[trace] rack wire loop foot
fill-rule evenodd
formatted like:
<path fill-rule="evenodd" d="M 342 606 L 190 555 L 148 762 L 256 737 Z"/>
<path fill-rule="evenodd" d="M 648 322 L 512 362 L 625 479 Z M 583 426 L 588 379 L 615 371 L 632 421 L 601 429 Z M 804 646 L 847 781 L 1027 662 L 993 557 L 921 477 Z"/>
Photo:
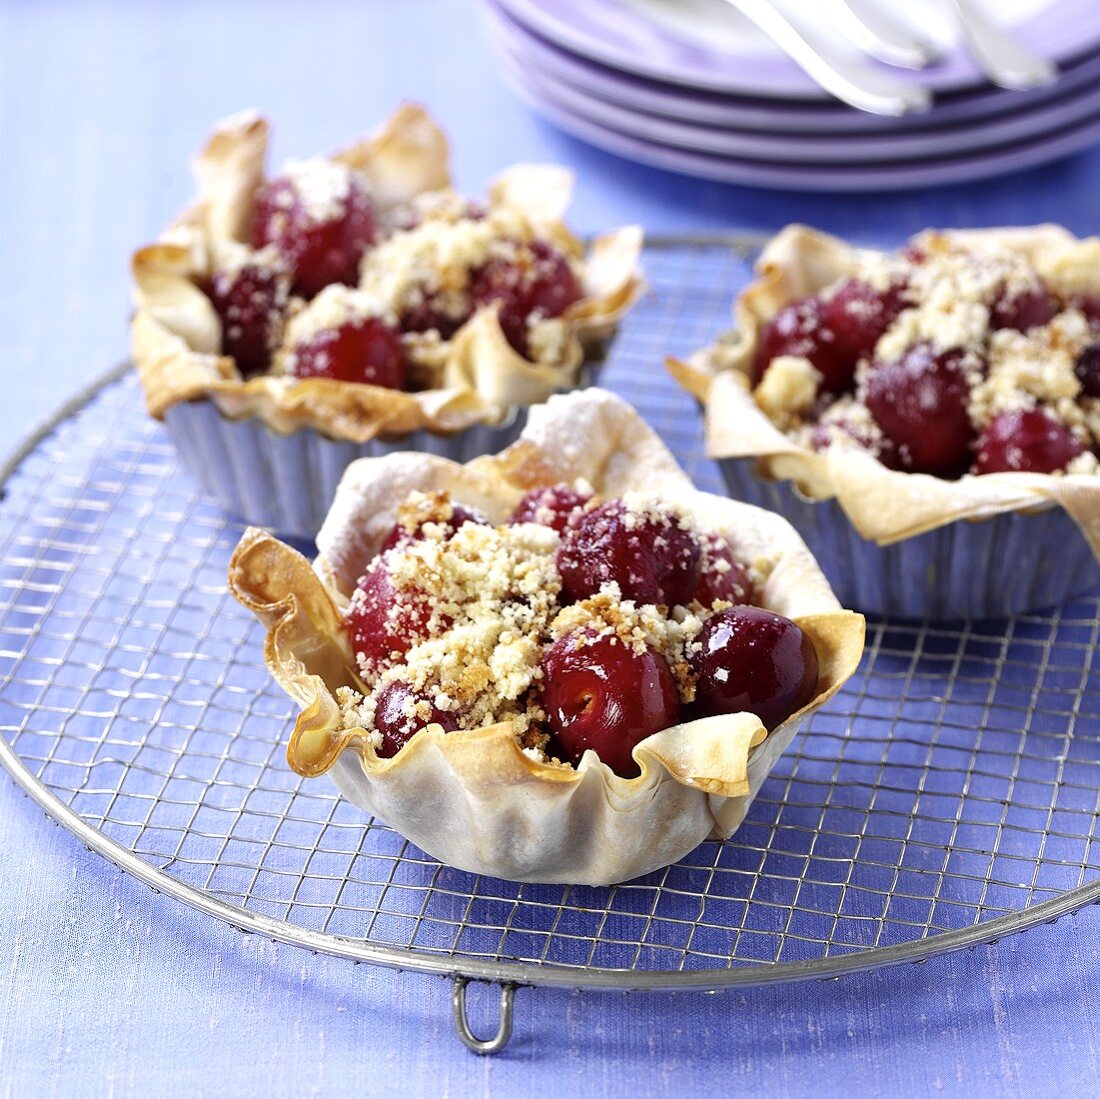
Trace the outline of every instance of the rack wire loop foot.
<path fill-rule="evenodd" d="M 473 1033 L 468 1020 L 466 1005 L 466 992 L 469 981 L 466 977 L 455 977 L 452 995 L 452 1005 L 454 1021 L 459 1038 L 468 1049 L 477 1055 L 491 1055 L 500 1052 L 507 1044 L 511 1036 L 513 1024 L 513 1009 L 515 985 L 506 983 L 500 986 L 500 1015 L 497 1031 L 491 1038 L 480 1039 Z"/>

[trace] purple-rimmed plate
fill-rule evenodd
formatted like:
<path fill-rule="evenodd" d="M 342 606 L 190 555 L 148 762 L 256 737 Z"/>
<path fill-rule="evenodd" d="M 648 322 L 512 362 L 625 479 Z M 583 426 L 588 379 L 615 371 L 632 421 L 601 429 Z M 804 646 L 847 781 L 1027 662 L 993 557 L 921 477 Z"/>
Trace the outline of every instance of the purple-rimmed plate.
<path fill-rule="evenodd" d="M 1036 108 L 936 130 L 904 134 L 837 135 L 787 134 L 775 135 L 677 122 L 601 101 L 545 76 L 537 68 L 503 52 L 500 59 L 514 80 L 523 84 L 533 98 L 547 102 L 578 118 L 652 143 L 715 156 L 789 164 L 825 163 L 882 164 L 898 161 L 934 160 L 1023 144 L 1039 137 L 1100 117 L 1100 81 Z"/>
<path fill-rule="evenodd" d="M 646 0 L 496 0 L 515 21 L 574 54 L 629 73 L 695 89 L 782 99 L 822 99 L 828 94 L 763 36 L 725 0 L 679 0 L 675 5 Z M 997 19 L 1042 56 L 1062 64 L 1100 46 L 1100 4 L 1095 0 L 999 0 Z M 939 63 L 907 77 L 937 93 L 985 84 L 985 78 L 964 45 L 950 41 L 950 27 L 944 23 L 946 6 L 923 0 L 908 0 L 907 5 L 893 5 L 894 13 L 915 22 L 943 42 L 946 32 L 949 43 Z M 821 35 L 834 33 L 826 5 L 797 4 L 797 15 Z"/>
<path fill-rule="evenodd" d="M 590 144 L 633 161 L 695 177 L 728 183 L 806 191 L 833 192 L 863 192 L 967 182 L 1029 168 L 1073 153 L 1100 141 L 1100 116 L 1019 145 L 985 151 L 977 155 L 888 164 L 774 164 L 731 157 L 719 157 L 661 145 L 584 119 L 535 95 L 509 73 L 504 74 L 517 92 L 533 109 L 562 130 Z"/>
<path fill-rule="evenodd" d="M 814 134 L 915 132 L 1021 112 L 1100 84 L 1100 55 L 1092 55 L 1065 65 L 1057 83 L 1023 92 L 990 88 L 938 95 L 930 111 L 893 118 L 854 110 L 828 99 L 817 102 L 773 101 L 691 90 L 634 76 L 576 56 L 545 40 L 516 22 L 500 6 L 502 0 L 481 0 L 492 42 L 529 70 L 536 70 L 544 77 L 609 104 L 680 122 L 770 133 L 807 133 Z"/>

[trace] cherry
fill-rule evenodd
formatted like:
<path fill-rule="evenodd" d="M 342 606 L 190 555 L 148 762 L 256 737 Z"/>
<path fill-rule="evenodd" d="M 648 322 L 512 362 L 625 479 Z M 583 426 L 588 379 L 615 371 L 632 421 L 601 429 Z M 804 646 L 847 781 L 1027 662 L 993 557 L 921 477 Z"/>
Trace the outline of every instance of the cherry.
<path fill-rule="evenodd" d="M 528 319 L 535 314 L 541 317 L 558 317 L 582 296 L 581 287 L 565 255 L 547 242 L 536 240 L 524 245 L 518 245 L 515 259 L 493 258 L 472 272 L 470 278 L 471 295 L 475 304 L 480 307 L 498 302 L 500 324 L 507 341 L 521 355 L 528 355 Z"/>
<path fill-rule="evenodd" d="M 220 271 L 214 274 L 209 284 L 208 295 L 222 323 L 222 353 L 232 356 L 241 375 L 247 377 L 266 372 L 270 366 L 272 354 L 280 342 L 284 316 L 289 294 L 289 278 L 284 270 L 269 265 L 245 264 L 234 272 Z"/>
<path fill-rule="evenodd" d="M 825 303 L 822 312 L 823 323 L 834 333 L 834 351 L 846 361 L 855 361 L 871 356 L 878 341 L 904 308 L 903 287 L 898 284 L 891 285 L 886 291 L 879 291 L 869 284 L 857 279 L 847 279 Z"/>
<path fill-rule="evenodd" d="M 652 504 L 639 512 L 629 511 L 622 499 L 612 499 L 576 518 L 565 531 L 557 553 L 557 563 L 565 591 L 576 600 L 596 594 L 607 582 L 617 582 L 623 599 L 645 604 L 687 605 L 693 597 L 699 582 L 701 562 L 701 548 L 697 539 L 679 516 Z"/>
<path fill-rule="evenodd" d="M 759 382 L 772 360 L 781 356 L 805 357 L 822 376 L 822 387 L 829 392 L 841 393 L 850 389 L 854 381 L 855 359 L 840 352 L 836 346 L 836 336 L 824 317 L 825 304 L 820 297 L 807 297 L 785 306 L 764 327 L 761 332 L 755 361 L 754 382 Z"/>
<path fill-rule="evenodd" d="M 885 436 L 897 447 L 901 465 L 907 470 L 948 477 L 959 475 L 969 463 L 969 450 L 973 433 L 967 410 L 969 388 L 961 370 L 961 352 L 954 350 L 937 353 L 929 343 L 914 344 L 898 361 L 876 365 L 868 379 L 865 402 Z"/>
<path fill-rule="evenodd" d="M 573 518 L 581 513 L 586 503 L 592 499 L 592 494 L 578 492 L 566 484 L 557 484 L 552 486 L 531 490 L 521 499 L 508 520 L 509 524 L 535 523 L 550 527 L 562 534 Z"/>
<path fill-rule="evenodd" d="M 478 525 L 489 525 L 488 519 L 480 512 L 457 503 L 451 503 L 448 518 L 441 518 L 434 512 L 419 519 L 412 530 L 400 522 L 393 527 L 382 544 L 381 550 L 382 554 L 394 548 L 402 548 L 414 542 L 424 540 L 424 525 L 429 522 L 436 523 L 443 527 L 445 540 L 449 541 L 460 528 L 469 522 Z"/>
<path fill-rule="evenodd" d="M 368 317 L 361 320 L 348 322 L 335 329 L 327 329 L 294 346 L 294 372 L 298 378 L 323 377 L 345 382 L 368 384 L 394 389 L 403 389 L 406 378 L 406 362 L 399 332 L 378 318 Z"/>
<path fill-rule="evenodd" d="M 377 755 L 383 758 L 391 758 L 421 729 L 429 724 L 437 723 L 447 732 L 455 732 L 459 727 L 454 713 L 439 710 L 428 697 L 415 691 L 408 685 L 398 680 L 394 680 L 379 689 L 375 694 L 376 707 L 374 717 L 374 727 L 382 736 L 382 745 L 377 750 Z M 430 717 L 410 716 L 408 711 L 423 703 L 430 707 Z"/>
<path fill-rule="evenodd" d="M 979 474 L 1010 471 L 1049 473 L 1063 469 L 1086 449 L 1071 432 L 1039 408 L 1001 413 L 992 420 L 979 438 L 976 453 L 976 470 Z"/>
<path fill-rule="evenodd" d="M 699 579 L 694 598 L 705 607 L 710 608 L 717 600 L 737 604 L 751 603 L 752 584 L 745 566 L 736 560 L 728 544 L 716 532 L 705 535 L 704 550 Z"/>
<path fill-rule="evenodd" d="M 1022 332 L 1028 332 L 1031 328 L 1048 324 L 1058 311 L 1057 303 L 1041 281 L 1034 285 L 1011 295 L 1003 292 L 993 303 L 990 316 L 990 328 L 995 329 L 1012 329 Z"/>
<path fill-rule="evenodd" d="M 1069 304 L 1080 310 L 1085 316 L 1090 328 L 1094 332 L 1100 330 L 1100 296 L 1084 294 L 1072 298 Z"/>
<path fill-rule="evenodd" d="M 311 165 L 302 176 L 282 176 L 262 186 L 257 196 L 252 229 L 252 244 L 258 248 L 273 242 L 294 274 L 294 288 L 299 294 L 311 298 L 327 285 L 334 283 L 353 285 L 357 282 L 360 258 L 376 238 L 375 216 L 365 186 L 350 169 L 332 162 L 321 161 Z M 324 191 L 320 203 L 312 193 L 314 180 L 318 189 Z"/>
<path fill-rule="evenodd" d="M 1081 391 L 1083 396 L 1096 398 L 1100 397 L 1100 343 L 1094 343 L 1085 347 L 1079 355 L 1075 364 L 1075 374 L 1081 385 Z"/>
<path fill-rule="evenodd" d="M 542 700 L 552 737 L 552 750 L 576 766 L 589 748 L 614 772 L 623 777 L 635 777 L 640 770 L 630 751 L 643 739 L 678 722 L 680 709 L 679 695 L 670 668 L 662 656 L 648 647 L 641 653 L 614 636 L 598 636 L 589 631 L 575 631 L 564 636 L 547 649 L 540 664 L 543 679 Z"/>
<path fill-rule="evenodd" d="M 473 312 L 473 302 L 467 300 L 461 303 L 461 308 L 456 310 L 454 297 L 426 289 L 416 304 L 406 309 L 399 318 L 403 331 L 421 333 L 433 330 L 438 331 L 441 339 L 450 340 L 462 325 L 468 321 Z"/>
<path fill-rule="evenodd" d="M 428 635 L 432 609 L 423 595 L 412 591 L 398 591 L 394 586 L 384 558 L 373 560 L 360 581 L 345 613 L 345 619 L 354 651 L 365 659 L 373 669 L 380 671 L 393 659 L 393 654 L 404 655 L 411 646 Z"/>
<path fill-rule="evenodd" d="M 811 700 L 816 689 L 819 672 L 817 653 L 809 636 L 791 620 L 762 608 L 739 606 L 718 612 L 706 621 L 696 640 L 701 647 L 692 660 L 697 679 L 695 709 L 704 716 L 743 712 L 754 713 L 770 731 Z"/>

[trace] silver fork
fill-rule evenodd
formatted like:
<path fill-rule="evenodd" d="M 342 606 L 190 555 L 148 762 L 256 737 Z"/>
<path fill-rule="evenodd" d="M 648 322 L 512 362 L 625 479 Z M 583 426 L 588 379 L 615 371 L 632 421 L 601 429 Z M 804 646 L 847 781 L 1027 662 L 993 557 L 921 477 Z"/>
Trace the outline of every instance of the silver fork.
<path fill-rule="evenodd" d="M 931 95 L 926 89 L 899 79 L 836 50 L 828 43 L 810 36 L 769 0 L 726 0 L 762 30 L 822 87 L 836 97 L 854 107 L 871 113 L 897 116 L 913 111 L 927 110 L 931 103 Z"/>
<path fill-rule="evenodd" d="M 928 109 L 932 99 L 930 91 L 863 63 L 806 32 L 770 0 L 726 0 L 761 29 L 824 89 L 847 104 L 871 113 L 895 116 Z M 1057 77 L 1057 68 L 1025 47 L 985 16 L 971 0 L 948 0 L 964 40 L 987 76 L 993 83 L 1006 88 L 1028 88 L 1051 82 Z M 899 28 L 881 9 L 869 6 L 862 0 L 833 0 L 850 39 L 867 53 L 897 67 L 920 68 L 936 58 L 932 45 Z"/>

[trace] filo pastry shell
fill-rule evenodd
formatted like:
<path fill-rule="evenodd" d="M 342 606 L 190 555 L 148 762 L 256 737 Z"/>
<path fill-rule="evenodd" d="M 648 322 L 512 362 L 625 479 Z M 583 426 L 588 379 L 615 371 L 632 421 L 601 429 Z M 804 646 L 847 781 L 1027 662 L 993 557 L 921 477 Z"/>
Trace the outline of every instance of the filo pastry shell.
<path fill-rule="evenodd" d="M 686 362 L 668 359 L 668 370 L 705 405 L 708 455 L 715 458 L 755 458 L 758 475 L 771 480 L 792 481 L 804 495 L 817 500 L 835 498 L 861 536 L 885 546 L 960 520 L 978 520 L 1004 513 L 1060 506 L 1077 522 L 1096 555 L 1100 558 L 1100 478 L 1093 474 L 996 473 L 964 476 L 954 481 L 888 469 L 871 454 L 855 446 L 833 446 L 819 452 L 800 444 L 775 425 L 754 399 L 750 382 L 760 332 L 782 307 L 799 298 L 816 293 L 842 277 L 858 275 L 874 254 L 799 224 L 786 227 L 765 247 L 757 263 L 758 278 L 741 293 L 734 306 L 736 329 Z M 1078 240 L 1058 225 L 944 232 L 938 235 L 976 250 L 1007 247 L 1020 252 L 1055 286 L 1061 276 L 1089 264 L 1100 292 L 1100 240 Z"/>
<path fill-rule="evenodd" d="M 493 307 L 482 308 L 450 339 L 425 356 L 412 351 L 420 392 L 410 392 L 322 378 L 299 379 L 276 373 L 243 380 L 232 358 L 220 354 L 222 325 L 199 283 L 220 267 L 239 258 L 248 239 L 256 191 L 263 181 L 269 131 L 267 120 L 251 111 L 221 120 L 193 164 L 199 196 L 155 243 L 139 249 L 132 257 L 135 308 L 130 343 L 150 414 L 159 419 L 175 403 L 208 397 L 229 418 L 257 417 L 279 433 L 306 427 L 356 443 L 425 429 L 443 434 L 505 419 L 513 408 L 542 400 L 555 390 L 574 385 L 586 353 L 597 350 L 645 287 L 637 267 L 643 239 L 639 227 L 627 227 L 596 238 L 587 252 L 561 221 L 571 196 L 573 174 L 557 166 L 519 165 L 500 174 L 489 187 L 490 203 L 509 205 L 535 235 L 551 241 L 581 264 L 582 298 L 563 314 L 567 327 L 560 361 L 532 363 L 515 352 L 505 339 Z M 363 175 L 383 224 L 389 211 L 419 195 L 450 188 L 448 139 L 422 107 L 406 102 L 372 136 L 330 157 Z"/>
<path fill-rule="evenodd" d="M 604 884 L 626 880 L 678 860 L 706 838 L 726 838 L 738 827 L 762 782 L 809 712 L 828 700 L 854 672 L 863 650 L 863 617 L 842 609 L 802 541 L 786 522 L 770 512 L 697 491 L 655 434 L 624 401 L 602 390 L 590 389 L 556 397 L 533 409 L 522 439 L 505 451 L 461 465 L 430 455 L 407 453 L 358 460 L 348 468 L 318 540 L 320 554 L 313 564 L 259 529 L 248 529 L 232 558 L 229 574 L 231 590 L 266 626 L 265 659 L 271 673 L 301 708 L 287 752 L 291 767 L 307 777 L 329 772 L 343 796 L 380 818 L 437 859 L 459 868 L 512 880 Z M 413 491 L 445 490 L 502 523 L 525 491 L 582 477 L 604 496 L 642 489 L 686 507 L 764 576 L 761 604 L 794 619 L 811 636 L 820 658 L 820 680 L 812 702 L 768 735 L 756 715 L 742 713 L 687 722 L 649 736 L 633 749 L 642 774 L 632 780 L 617 776 L 589 750 L 576 769 L 522 752 L 510 722 L 445 734 L 436 726 L 424 728 L 392 759 L 379 758 L 363 728 L 344 728 L 335 690 L 346 685 L 364 691 L 342 623 L 341 610 L 394 522 L 397 505 Z"/>

